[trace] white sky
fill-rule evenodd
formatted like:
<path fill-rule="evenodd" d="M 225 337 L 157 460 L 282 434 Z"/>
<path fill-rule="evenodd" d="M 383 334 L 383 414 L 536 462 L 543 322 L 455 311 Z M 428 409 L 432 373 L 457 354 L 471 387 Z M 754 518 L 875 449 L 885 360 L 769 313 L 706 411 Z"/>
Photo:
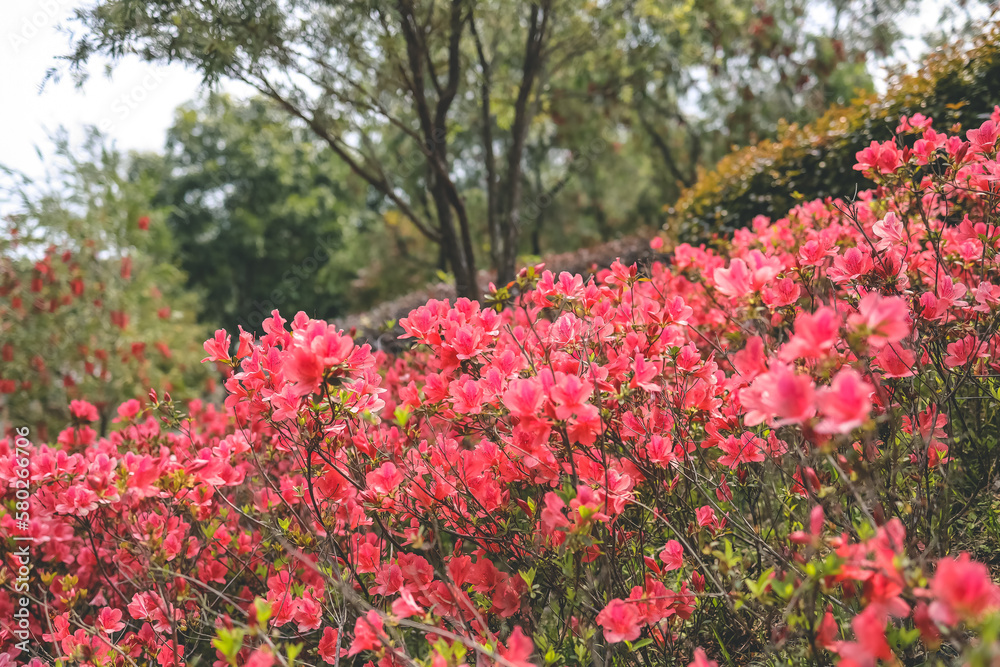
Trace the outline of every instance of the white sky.
<path fill-rule="evenodd" d="M 44 162 L 36 152 L 36 146 L 45 154 L 51 147 L 47 137 L 62 125 L 69 131 L 71 140 L 82 140 L 84 125 L 97 125 L 123 150 L 157 150 L 161 148 L 176 107 L 192 99 L 198 92 L 200 76 L 180 66 L 155 66 L 143 63 L 136 58 L 126 60 L 115 66 L 112 79 L 106 78 L 99 66 L 93 66 L 91 79 L 79 90 L 68 77 L 57 83 L 51 81 L 39 92 L 46 70 L 56 64 L 55 57 L 69 51 L 69 35 L 57 29 L 66 26 L 74 8 L 86 4 L 83 0 L 6 0 L 0 4 L 0 59 L 4 96 L 0 103 L 0 163 L 34 177 L 44 175 Z M 903 20 L 907 34 L 917 35 L 929 25 L 933 25 L 945 0 L 920 0 L 920 12 Z M 902 60 L 917 56 L 910 48 Z"/>
<path fill-rule="evenodd" d="M 79 90 L 68 76 L 57 83 L 50 80 L 39 93 L 47 69 L 57 64 L 55 57 L 69 52 L 69 35 L 56 29 L 82 3 L 78 0 L 6 0 L 0 4 L 0 65 L 4 95 L 0 102 L 0 163 L 35 177 L 44 174 L 44 165 L 36 153 L 36 146 L 45 152 L 51 147 L 47 137 L 62 125 L 69 131 L 71 140 L 81 140 L 85 125 L 97 125 L 123 149 L 162 149 L 167 127 L 172 123 L 174 108 L 196 96 L 200 81 L 199 75 L 180 66 L 162 67 L 143 63 L 136 58 L 124 61 L 114 68 L 112 80 L 105 77 L 102 68 L 93 67 L 91 79 Z"/>

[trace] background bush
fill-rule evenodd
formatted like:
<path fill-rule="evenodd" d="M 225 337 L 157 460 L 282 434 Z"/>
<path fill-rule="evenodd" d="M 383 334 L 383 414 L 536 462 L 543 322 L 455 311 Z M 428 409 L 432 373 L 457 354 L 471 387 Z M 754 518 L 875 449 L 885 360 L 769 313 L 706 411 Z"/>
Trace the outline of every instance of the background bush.
<path fill-rule="evenodd" d="M 15 208 L 0 223 L 0 425 L 31 425 L 44 439 L 48 429 L 67 423 L 69 401 L 86 396 L 99 410 L 98 432 L 105 434 L 115 407 L 126 399 L 145 395 L 152 386 L 181 398 L 203 393 L 209 375 L 200 364 L 198 338 L 206 332 L 194 322 L 199 302 L 185 287 L 185 275 L 171 263 L 172 239 L 163 222 L 163 213 L 150 207 L 155 182 L 130 178 L 125 157 L 107 146 L 102 136 L 92 133 L 82 147 L 71 149 L 64 137 L 56 139 L 56 154 L 48 181 L 34 182 L 9 172 L 0 193 Z"/>
<path fill-rule="evenodd" d="M 680 241 L 698 243 L 709 239 L 716 234 L 730 232 L 749 223 L 757 215 L 780 217 L 804 199 L 846 196 L 871 186 L 871 181 L 853 168 L 856 153 L 874 141 L 889 140 L 900 116 L 921 113 L 934 119 L 936 127 L 946 129 L 957 123 L 966 128 L 977 127 L 990 115 L 1000 90 L 1000 26 L 993 24 L 976 37 L 973 46 L 957 45 L 933 52 L 917 73 L 900 78 L 883 97 L 873 93 L 844 106 L 834 106 L 814 122 L 802 126 L 792 125 L 779 132 L 779 138 L 740 149 L 721 159 L 715 167 L 701 173 L 697 182 L 670 209 L 667 227 Z"/>

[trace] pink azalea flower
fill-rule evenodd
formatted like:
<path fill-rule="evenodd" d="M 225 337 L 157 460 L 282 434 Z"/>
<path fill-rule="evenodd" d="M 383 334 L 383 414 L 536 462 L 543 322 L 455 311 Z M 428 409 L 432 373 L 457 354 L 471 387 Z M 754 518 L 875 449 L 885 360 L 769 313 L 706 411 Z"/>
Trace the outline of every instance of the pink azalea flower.
<path fill-rule="evenodd" d="M 54 508 L 57 513 L 77 516 L 82 517 L 87 515 L 98 507 L 98 497 L 93 491 L 86 487 L 79 485 L 73 485 L 59 495 Z"/>
<path fill-rule="evenodd" d="M 855 158 L 859 161 L 853 168 L 859 171 L 872 171 L 876 173 L 891 173 L 902 164 L 902 151 L 898 149 L 894 141 L 889 140 L 883 143 L 872 141 L 870 146 L 857 153 Z"/>
<path fill-rule="evenodd" d="M 699 647 L 695 649 L 693 656 L 693 660 L 688 667 L 719 667 L 718 662 L 713 660 L 709 660 L 706 653 L 702 648 Z"/>
<path fill-rule="evenodd" d="M 327 663 L 332 665 L 337 663 L 337 650 L 339 634 L 337 629 L 328 626 L 324 628 L 322 638 L 319 643 L 318 648 L 320 657 Z M 348 652 L 346 648 L 340 648 L 340 657 L 346 656 Z"/>
<path fill-rule="evenodd" d="M 138 415 L 141 409 L 141 403 L 136 399 L 131 399 L 119 405 L 117 412 L 118 416 L 114 421 L 129 421 Z"/>
<path fill-rule="evenodd" d="M 740 403 L 749 410 L 743 422 L 749 426 L 766 422 L 778 425 L 804 422 L 815 414 L 814 399 L 814 384 L 809 376 L 795 374 L 789 365 L 775 361 L 768 372 L 757 377 L 750 387 L 740 392 Z"/>
<path fill-rule="evenodd" d="M 540 408 L 544 399 L 544 391 L 538 379 L 529 378 L 511 380 L 503 397 L 503 403 L 510 411 L 512 415 L 520 417 L 532 417 L 536 415 Z"/>
<path fill-rule="evenodd" d="M 244 663 L 245 667 L 272 667 L 276 660 L 274 653 L 272 652 L 270 648 L 258 648 L 253 651 Z"/>
<path fill-rule="evenodd" d="M 801 291 L 799 286 L 795 281 L 790 278 L 784 278 L 776 282 L 774 288 L 766 287 L 762 292 L 762 298 L 765 304 L 770 308 L 774 309 L 794 304 L 799 298 Z"/>
<path fill-rule="evenodd" d="M 683 567 L 683 547 L 677 540 L 669 540 L 664 547 L 659 556 L 660 560 L 664 562 L 664 571 L 671 571 L 679 569 Z"/>
<path fill-rule="evenodd" d="M 998 136 L 998 125 L 994 121 L 988 120 L 981 125 L 980 128 L 969 130 L 967 134 L 968 139 L 972 146 L 972 152 L 993 153 L 995 149 Z"/>
<path fill-rule="evenodd" d="M 906 242 L 906 233 L 902 223 L 897 215 L 892 212 L 888 212 L 884 218 L 873 225 L 873 233 L 880 239 L 876 247 L 877 250 L 885 250 L 892 247 Z"/>
<path fill-rule="evenodd" d="M 90 403 L 84 400 L 72 400 L 69 407 L 71 415 L 80 421 L 87 422 L 93 422 L 99 420 L 99 414 L 97 408 Z"/>
<path fill-rule="evenodd" d="M 728 269 L 724 268 L 716 268 L 713 275 L 717 290 L 724 295 L 735 298 L 739 298 L 745 296 L 751 292 L 751 284 L 752 276 L 745 261 L 738 258 L 732 260 Z"/>
<path fill-rule="evenodd" d="M 988 568 L 983 564 L 971 561 L 968 553 L 962 553 L 957 559 L 949 557 L 942 558 L 938 563 L 934 578 L 929 589 L 936 599 L 930 606 L 929 612 L 932 619 L 945 625 L 954 625 L 960 621 L 975 621 L 987 612 L 1000 608 L 1000 589 L 992 582 Z"/>
<path fill-rule="evenodd" d="M 102 631 L 106 633 L 118 632 L 126 627 L 126 623 L 122 621 L 123 614 L 121 610 L 105 607 L 99 612 L 97 620 L 97 627 Z"/>
<path fill-rule="evenodd" d="M 224 329 L 220 329 L 215 332 L 214 337 L 205 342 L 203 346 L 208 356 L 201 360 L 203 362 L 209 361 L 229 363 L 230 359 L 229 351 L 231 347 L 231 338 Z"/>
<path fill-rule="evenodd" d="M 738 439 L 731 435 L 717 445 L 724 453 L 719 459 L 720 464 L 735 468 L 744 463 L 761 462 L 765 460 L 764 449 L 766 445 L 765 441 L 748 431 L 742 434 Z"/>
<path fill-rule="evenodd" d="M 905 301 L 898 297 L 882 297 L 879 293 L 872 292 L 865 296 L 858 305 L 858 312 L 850 316 L 849 322 L 852 326 L 865 329 L 868 333 L 868 343 L 873 347 L 877 348 L 900 341 L 910 333 L 909 316 L 909 309 Z"/>
<path fill-rule="evenodd" d="M 531 639 L 525 635 L 520 626 L 515 626 L 508 639 L 506 649 L 501 645 L 499 648 L 499 652 L 504 659 L 514 667 L 534 667 L 534 663 L 528 660 L 534 650 L 534 645 Z"/>
<path fill-rule="evenodd" d="M 714 525 L 717 521 L 714 510 L 711 506 L 706 505 L 696 509 L 696 522 L 701 527 L 709 527 Z"/>
<path fill-rule="evenodd" d="M 871 272 L 874 268 L 874 262 L 868 253 L 857 247 L 848 248 L 842 255 L 835 256 L 833 265 L 827 272 L 827 276 L 836 283 L 840 284 L 855 280 Z"/>
<path fill-rule="evenodd" d="M 826 306 L 818 308 L 815 313 L 800 313 L 794 322 L 795 333 L 786 345 L 782 347 L 779 356 L 783 361 L 791 361 L 801 358 L 811 359 L 827 357 L 839 338 L 840 319 L 834 310 Z"/>
<path fill-rule="evenodd" d="M 944 360 L 945 365 L 950 368 L 964 366 L 975 356 L 986 356 L 984 349 L 980 354 L 982 344 L 976 336 L 970 334 L 964 338 L 949 344 L 946 349 L 948 353 Z"/>
<path fill-rule="evenodd" d="M 376 650 L 382 646 L 381 636 L 384 630 L 383 621 L 376 610 L 369 610 L 366 615 L 356 620 L 354 631 L 355 636 L 347 655 L 352 656 L 366 650 Z"/>
<path fill-rule="evenodd" d="M 882 371 L 883 376 L 889 378 L 902 378 L 914 376 L 915 356 L 913 352 L 896 344 L 890 344 L 880 349 L 874 360 L 876 364 Z"/>
<path fill-rule="evenodd" d="M 387 462 L 382 464 L 379 468 L 367 473 L 366 480 L 369 490 L 379 495 L 387 495 L 393 492 L 400 484 L 404 479 L 404 473 L 396 467 L 392 462 Z"/>
<path fill-rule="evenodd" d="M 611 600 L 597 616 L 596 621 L 603 629 L 605 639 L 610 643 L 616 643 L 624 641 L 633 641 L 640 636 L 642 619 L 635 604 L 631 604 L 617 598 Z"/>
<path fill-rule="evenodd" d="M 817 393 L 817 404 L 820 412 L 824 419 L 815 427 L 819 433 L 848 433 L 865 422 L 869 415 L 872 405 L 870 397 L 875 388 L 868 383 L 852 368 L 843 368 L 833 379 L 829 387 L 820 389 Z"/>

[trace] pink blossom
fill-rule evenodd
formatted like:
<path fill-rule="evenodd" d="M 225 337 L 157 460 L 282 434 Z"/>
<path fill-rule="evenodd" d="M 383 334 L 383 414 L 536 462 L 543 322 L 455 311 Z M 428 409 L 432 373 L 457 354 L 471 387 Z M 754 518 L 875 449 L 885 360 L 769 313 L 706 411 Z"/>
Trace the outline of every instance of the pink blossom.
<path fill-rule="evenodd" d="M 503 403 L 510 411 L 512 415 L 520 417 L 532 417 L 536 415 L 544 399 L 544 391 L 539 381 L 533 377 L 526 379 L 516 379 L 511 381 L 503 397 Z"/>
<path fill-rule="evenodd" d="M 733 468 L 745 463 L 761 462 L 765 460 L 764 447 L 766 442 L 751 432 L 747 431 L 738 438 L 731 435 L 718 445 L 723 454 L 719 459 L 720 464 Z"/>
<path fill-rule="evenodd" d="M 810 239 L 800 246 L 799 251 L 799 261 L 804 266 L 816 266 L 822 263 L 827 257 L 836 253 L 836 248 L 822 237 L 819 237 L 814 239 Z"/>
<path fill-rule="evenodd" d="M 90 489 L 80 485 L 73 485 L 57 497 L 57 501 L 54 508 L 57 513 L 77 516 L 82 517 L 87 515 L 98 507 L 98 496 Z"/>
<path fill-rule="evenodd" d="M 347 655 L 352 656 L 366 650 L 376 650 L 382 646 L 381 636 L 385 633 L 382 619 L 375 610 L 369 610 L 365 616 L 359 617 L 356 621 L 354 629 L 355 636 Z"/>
<path fill-rule="evenodd" d="M 118 632 L 126 627 L 126 623 L 121 620 L 123 615 L 122 610 L 105 607 L 98 613 L 97 626 L 102 632 L 109 633 Z"/>
<path fill-rule="evenodd" d="M 914 376 L 915 356 L 913 352 L 896 344 L 890 344 L 880 349 L 874 360 L 876 364 L 882 371 L 883 376 L 889 378 L 902 378 Z"/>
<path fill-rule="evenodd" d="M 590 383 L 575 375 L 562 376 L 558 383 L 550 391 L 556 405 L 556 419 L 567 419 L 574 414 L 582 412 L 592 393 L 592 387 Z"/>
<path fill-rule="evenodd" d="M 424 613 L 424 609 L 417 603 L 411 592 L 407 587 L 402 587 L 399 592 L 400 597 L 393 601 L 392 606 L 392 614 L 398 618 L 408 618 L 415 615 L 419 615 Z"/>
<path fill-rule="evenodd" d="M 848 248 L 842 255 L 836 256 L 833 265 L 827 272 L 827 276 L 836 283 L 841 284 L 855 280 L 871 272 L 874 268 L 874 263 L 870 255 L 862 249 L 857 247 Z"/>
<path fill-rule="evenodd" d="M 679 569 L 683 567 L 683 547 L 677 540 L 669 540 L 659 555 L 660 560 L 664 562 L 664 571 L 671 571 Z"/>
<path fill-rule="evenodd" d="M 801 291 L 799 285 L 790 278 L 784 278 L 777 281 L 774 287 L 765 287 L 762 292 L 762 298 L 764 302 L 768 307 L 773 309 L 794 304 L 799 298 Z"/>
<path fill-rule="evenodd" d="M 229 350 L 231 349 L 231 338 L 224 329 L 220 329 L 215 332 L 214 337 L 205 342 L 203 346 L 208 356 L 201 360 L 202 362 L 211 361 L 228 363 L 230 360 Z"/>
<path fill-rule="evenodd" d="M 295 601 L 292 617 L 297 626 L 299 632 L 304 632 L 320 628 L 322 620 L 322 608 L 318 602 L 309 597 L 304 597 Z"/>
<path fill-rule="evenodd" d="M 90 403 L 84 400 L 71 400 L 69 407 L 71 415 L 81 422 L 93 422 L 99 420 L 99 414 L 97 408 Z"/>
<path fill-rule="evenodd" d="M 888 212 L 884 218 L 873 225 L 873 233 L 880 239 L 876 247 L 877 250 L 885 250 L 899 244 L 904 244 L 906 241 L 906 233 L 902 223 L 898 216 L 892 212 Z"/>
<path fill-rule="evenodd" d="M 272 667 L 276 660 L 274 653 L 268 648 L 258 648 L 253 651 L 244 663 L 244 667 Z"/>
<path fill-rule="evenodd" d="M 856 158 L 859 162 L 854 166 L 854 170 L 865 171 L 872 171 L 876 173 L 891 173 L 901 165 L 902 152 L 897 147 L 894 141 L 890 140 L 883 143 L 872 141 L 870 146 L 857 153 Z"/>
<path fill-rule="evenodd" d="M 692 661 L 688 667 L 719 667 L 718 662 L 713 660 L 709 660 L 703 648 L 697 647 L 694 652 Z"/>
<path fill-rule="evenodd" d="M 339 634 L 337 629 L 328 626 L 323 629 L 323 634 L 318 646 L 319 656 L 327 663 L 332 665 L 337 663 L 337 649 Z M 344 648 L 340 648 L 340 657 L 346 656 L 348 651 Z"/>
<path fill-rule="evenodd" d="M 141 409 L 141 403 L 136 399 L 130 399 L 119 406 L 117 411 L 118 417 L 115 421 L 129 421 L 138 415 Z"/>
<path fill-rule="evenodd" d="M 396 467 L 392 462 L 387 462 L 382 464 L 379 468 L 367 473 L 366 480 L 369 489 L 379 495 L 387 495 L 393 492 L 400 484 L 404 479 L 404 473 Z"/>
<path fill-rule="evenodd" d="M 977 129 L 972 129 L 967 132 L 968 139 L 972 146 L 972 151 L 984 153 L 994 153 L 998 136 L 998 124 L 991 120 L 987 120 Z"/>
<path fill-rule="evenodd" d="M 743 297 L 750 293 L 752 276 L 744 260 L 738 258 L 732 260 L 728 269 L 724 268 L 716 268 L 713 275 L 717 290 L 724 295 L 735 298 Z"/>
<path fill-rule="evenodd" d="M 848 433 L 866 421 L 872 406 L 870 397 L 874 390 L 854 369 L 847 367 L 838 372 L 828 388 L 822 388 L 817 393 L 817 406 L 824 419 L 817 425 L 816 430 L 822 433 Z"/>
<path fill-rule="evenodd" d="M 989 313 L 1000 301 L 1000 286 L 996 286 L 985 281 L 978 284 L 974 292 L 976 304 L 972 309 L 978 312 Z"/>
<path fill-rule="evenodd" d="M 945 365 L 950 368 L 965 366 L 973 357 L 980 356 L 986 356 L 984 352 L 980 353 L 982 344 L 975 335 L 970 335 L 947 345 L 947 355 L 944 360 Z"/>
<path fill-rule="evenodd" d="M 616 598 L 611 600 L 597 616 L 596 621 L 604 630 L 604 637 L 610 643 L 616 643 L 624 641 L 633 641 L 639 637 L 641 632 L 641 617 L 635 604 L 630 604 Z"/>
<path fill-rule="evenodd" d="M 795 333 L 786 345 L 782 347 L 779 357 L 784 361 L 791 361 L 801 358 L 813 359 L 826 357 L 839 339 L 840 319 L 834 310 L 825 306 L 818 309 L 813 313 L 800 313 L 795 321 Z"/>
<path fill-rule="evenodd" d="M 983 564 L 971 561 L 968 553 L 963 553 L 957 558 L 945 557 L 939 561 L 930 589 L 936 600 L 929 606 L 931 618 L 946 625 L 953 625 L 960 621 L 975 621 L 987 612 L 1000 608 L 1000 589 L 991 580 L 988 568 Z"/>
<path fill-rule="evenodd" d="M 740 402 L 748 411 L 744 421 L 747 425 L 751 426 L 766 422 L 773 423 L 778 420 L 777 425 L 803 422 L 815 414 L 815 408 L 813 404 L 814 384 L 809 376 L 795 374 L 789 365 L 775 361 L 768 372 L 757 377 L 749 387 L 740 392 Z"/>
<path fill-rule="evenodd" d="M 849 322 L 852 326 L 864 329 L 868 335 L 868 342 L 872 347 L 879 348 L 889 344 L 898 342 L 907 336 L 910 332 L 909 317 L 909 309 L 905 301 L 898 297 L 882 297 L 879 293 L 872 292 L 865 296 L 858 305 L 858 312 L 850 316 Z"/>
<path fill-rule="evenodd" d="M 711 506 L 706 505 L 696 509 L 696 522 L 701 527 L 706 527 L 713 526 L 717 521 L 714 510 Z"/>
<path fill-rule="evenodd" d="M 528 661 L 534 650 L 534 645 L 531 639 L 525 635 L 520 626 L 515 626 L 508 639 L 506 648 L 501 646 L 499 651 L 503 658 L 513 667 L 534 667 L 534 662 Z"/>

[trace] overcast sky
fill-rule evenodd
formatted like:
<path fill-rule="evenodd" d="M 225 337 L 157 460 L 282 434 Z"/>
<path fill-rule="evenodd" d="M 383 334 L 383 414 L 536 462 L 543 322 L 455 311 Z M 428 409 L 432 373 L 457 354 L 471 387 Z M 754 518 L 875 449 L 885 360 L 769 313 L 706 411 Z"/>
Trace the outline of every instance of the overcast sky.
<path fill-rule="evenodd" d="M 57 29 L 61 25 L 65 28 L 74 8 L 86 4 L 80 0 L 6 0 L 0 4 L 0 70 L 3 74 L 3 98 L 0 102 L 0 163 L 35 177 L 44 174 L 44 164 L 36 153 L 36 146 L 46 152 L 50 146 L 47 137 L 61 125 L 68 130 L 72 140 L 81 140 L 85 125 L 96 125 L 112 138 L 120 149 L 156 150 L 162 148 L 167 127 L 171 124 L 175 108 L 197 95 L 200 82 L 199 75 L 180 66 L 153 66 L 131 58 L 115 67 L 112 79 L 106 78 L 99 67 L 92 68 L 93 75 L 82 89 L 77 89 L 71 80 L 47 83 L 40 93 L 40 87 L 47 70 L 54 65 L 56 56 L 68 52 L 69 36 Z M 921 12 L 904 20 L 906 33 L 916 35 L 934 22 L 944 0 L 921 0 Z"/>
<path fill-rule="evenodd" d="M 3 98 L 0 102 L 0 163 L 34 176 L 40 176 L 45 170 L 34 148 L 48 149 L 47 136 L 63 125 L 74 139 L 81 139 L 85 125 L 97 125 L 123 149 L 158 149 L 162 147 L 166 129 L 171 123 L 175 107 L 195 97 L 200 81 L 198 75 L 179 66 L 153 66 L 131 58 L 117 66 L 110 81 L 99 68 L 82 89 L 77 89 L 72 81 L 49 82 L 40 90 L 46 71 L 56 63 L 55 56 L 68 52 L 69 37 L 56 29 L 80 2 L 76 0 L 7 0 L 0 4 L 0 70 L 3 82 Z"/>

